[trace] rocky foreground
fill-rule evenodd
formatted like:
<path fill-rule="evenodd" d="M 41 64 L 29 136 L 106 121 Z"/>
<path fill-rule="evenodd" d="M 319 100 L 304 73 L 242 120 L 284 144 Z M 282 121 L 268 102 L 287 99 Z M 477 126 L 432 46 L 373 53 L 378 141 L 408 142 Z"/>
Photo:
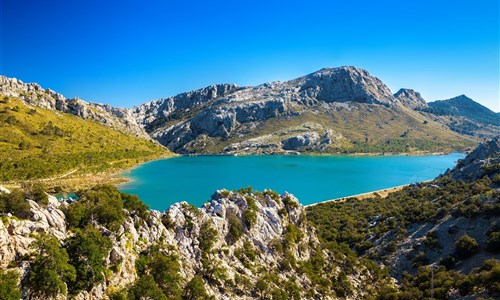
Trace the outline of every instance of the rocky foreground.
<path fill-rule="evenodd" d="M 223 190 L 215 192 L 212 199 L 199 209 L 184 203 L 177 203 L 163 213 L 152 210 L 141 216 L 126 209 L 123 223 L 113 231 L 95 222 L 91 224 L 111 240 L 111 246 L 104 258 L 103 263 L 108 273 L 102 282 L 97 282 L 91 288 L 72 294 L 75 299 L 106 299 L 115 292 L 133 285 L 138 278 L 137 263 L 140 256 L 159 247 L 163 252 L 176 257 L 180 265 L 178 274 L 180 287 L 184 286 L 198 274 L 203 274 L 202 286 L 206 289 L 207 295 L 220 299 L 238 299 L 263 297 L 284 287 L 280 286 L 286 283 L 293 292 L 294 298 L 317 298 L 332 299 L 338 297 L 334 290 L 321 290 L 313 276 L 302 268 L 316 259 L 326 260 L 329 271 L 324 278 L 336 278 L 340 275 L 356 291 L 348 298 L 362 298 L 369 293 L 368 284 L 373 279 L 369 270 L 360 265 L 354 273 L 346 275 L 335 261 L 343 262 L 343 257 L 334 257 L 326 249 L 322 249 L 314 230 L 306 220 L 304 209 L 292 195 L 286 193 L 280 196 L 272 192 L 256 193 L 249 190 L 234 192 Z M 30 271 L 30 257 L 34 250 L 33 245 L 42 232 L 56 237 L 63 246 L 75 233 L 75 228 L 70 228 L 65 214 L 68 205 L 50 197 L 49 204 L 45 207 L 27 199 L 30 206 L 27 220 L 7 216 L 0 224 L 0 267 L 20 273 L 23 298 L 33 298 L 31 288 L 26 282 Z M 61 291 L 56 297 L 65 298 Z"/>

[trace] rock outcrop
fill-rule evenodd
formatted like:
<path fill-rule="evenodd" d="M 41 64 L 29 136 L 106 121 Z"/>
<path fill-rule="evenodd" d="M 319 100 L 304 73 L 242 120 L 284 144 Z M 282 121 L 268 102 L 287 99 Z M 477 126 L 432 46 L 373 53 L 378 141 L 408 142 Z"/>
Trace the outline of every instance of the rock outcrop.
<path fill-rule="evenodd" d="M 138 125 L 135 119 L 129 110 L 124 108 L 116 108 L 103 104 L 87 102 L 78 98 L 66 98 L 61 94 L 57 93 L 50 89 L 43 89 L 38 83 L 25 83 L 15 78 L 8 78 L 4 76 L 0 76 L 0 95 L 19 98 L 27 104 L 47 109 L 60 111 L 66 113 L 72 114 L 82 118 L 92 120 L 126 133 L 146 139 L 151 139 L 141 126 Z"/>
<path fill-rule="evenodd" d="M 408 91 L 395 97 L 383 82 L 362 69 L 348 66 L 336 68 L 326 68 L 296 79 L 284 82 L 270 82 L 252 87 L 240 87 L 233 85 L 222 85 L 212 86 L 173 97 L 154 101 L 132 108 L 134 116 L 152 137 L 171 150 L 178 153 L 243 153 L 248 154 L 329 151 L 333 152 L 342 147 L 367 142 L 364 138 L 359 139 L 360 127 L 383 126 L 379 123 L 383 120 L 394 120 L 394 114 L 404 118 L 396 128 L 413 128 L 422 126 L 421 115 L 410 111 L 425 104 L 418 93 Z M 294 128 L 303 123 L 321 123 L 321 130 L 295 132 Z M 323 135 L 328 131 L 333 132 L 341 139 L 329 139 Z M 362 116 L 366 111 L 378 120 L 370 121 Z M 430 126 L 423 126 L 416 131 L 426 132 Z M 316 141 L 311 141 L 309 137 L 314 136 Z M 402 109 L 401 105 L 406 106 L 411 109 Z M 398 138 L 403 132 L 391 138 Z M 440 127 L 437 131 L 447 131 Z M 433 121 L 429 119 L 426 124 Z"/>
<path fill-rule="evenodd" d="M 491 176 L 499 172 L 500 172 L 500 135 L 491 140 L 480 145 L 463 159 L 459 161 L 456 167 L 451 170 L 447 171 L 445 175 L 451 176 L 454 179 L 472 182 L 485 176 Z"/>
<path fill-rule="evenodd" d="M 308 262 L 316 251 L 321 251 L 321 255 L 330 260 L 343 259 L 339 257 L 331 257 L 327 250 L 318 250 L 320 245 L 314 230 L 306 221 L 304 209 L 293 195 L 286 193 L 280 196 L 273 192 L 256 193 L 246 190 L 235 192 L 220 190 L 213 195 L 211 200 L 199 209 L 184 202 L 175 204 L 163 213 L 156 211 L 149 211 L 146 217 L 140 217 L 127 211 L 125 220 L 117 232 L 111 232 L 97 223 L 93 224 L 109 237 L 112 243 L 112 247 L 105 261 L 106 266 L 115 270 L 105 281 L 94 286 L 92 290 L 79 293 L 74 299 L 105 299 L 111 290 L 117 290 L 127 287 L 137 279 L 135 263 L 139 255 L 156 245 L 167 248 L 178 256 L 181 266 L 180 275 L 186 283 L 196 274 L 207 268 L 206 263 L 202 258 L 208 256 L 211 265 L 216 265 L 224 274 L 225 282 L 238 282 L 238 278 L 247 278 L 247 291 L 228 285 L 221 291 L 217 285 L 206 281 L 205 286 L 209 294 L 218 299 L 245 299 L 252 296 L 254 284 L 262 275 L 262 270 L 281 270 L 278 277 L 284 280 L 293 280 L 300 289 L 303 298 L 310 298 L 317 293 L 309 277 L 297 268 L 286 265 L 288 260 L 293 260 L 295 266 Z M 31 207 L 31 219 L 19 220 L 9 217 L 7 224 L 0 222 L 0 255 L 2 268 L 9 266 L 15 260 L 20 274 L 26 274 L 30 263 L 21 258 L 32 251 L 31 245 L 38 233 L 44 232 L 57 237 L 64 244 L 65 239 L 72 235 L 66 227 L 65 216 L 55 198 L 51 197 L 50 204 L 45 208 L 32 201 L 28 200 Z M 200 245 L 207 237 L 203 228 L 212 228 L 217 235 L 211 241 L 213 251 L 203 254 L 203 249 Z M 368 279 L 366 275 L 368 271 L 360 267 L 359 274 L 349 274 L 349 279 L 355 286 Z M 329 276 L 337 274 L 341 270 L 337 267 L 330 270 Z M 256 256 L 249 259 L 243 254 L 250 250 Z M 354 298 L 362 298 L 363 290 L 355 292 Z"/>
<path fill-rule="evenodd" d="M 395 95 L 394 93 L 394 97 L 398 99 L 404 106 L 414 109 L 422 109 L 428 107 L 427 103 L 422 97 L 420 93 L 410 89 L 401 88 Z"/>

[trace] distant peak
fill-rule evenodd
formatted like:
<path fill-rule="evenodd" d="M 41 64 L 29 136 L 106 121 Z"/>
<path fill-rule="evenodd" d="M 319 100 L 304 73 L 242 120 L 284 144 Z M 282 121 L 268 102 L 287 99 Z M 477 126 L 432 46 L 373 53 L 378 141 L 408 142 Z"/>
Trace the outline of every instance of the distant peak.
<path fill-rule="evenodd" d="M 412 108 L 412 109 L 423 108 L 427 107 L 427 104 L 425 100 L 421 95 L 420 93 L 415 91 L 416 90 L 405 88 L 401 88 L 398 92 L 394 94 L 394 98 L 395 96 L 404 106 Z"/>

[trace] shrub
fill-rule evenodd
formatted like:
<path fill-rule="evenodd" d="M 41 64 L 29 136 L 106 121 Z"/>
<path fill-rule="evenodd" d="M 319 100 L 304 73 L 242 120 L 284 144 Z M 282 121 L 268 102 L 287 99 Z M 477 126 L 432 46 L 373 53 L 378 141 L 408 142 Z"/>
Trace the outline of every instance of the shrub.
<path fill-rule="evenodd" d="M 476 253 L 479 249 L 479 245 L 477 241 L 473 238 L 467 235 L 464 235 L 455 242 L 455 252 L 457 256 L 458 257 L 463 259 L 471 256 Z"/>
<path fill-rule="evenodd" d="M 241 221 L 236 215 L 232 214 L 228 216 L 229 229 L 228 233 L 226 237 L 228 243 L 230 244 L 234 244 L 243 234 L 243 225 Z"/>
<path fill-rule="evenodd" d="M 136 262 L 136 268 L 139 275 L 143 276 L 148 274 L 152 274 L 154 282 L 161 290 L 164 295 L 169 299 L 179 299 L 181 294 L 181 278 L 179 274 L 180 270 L 180 266 L 178 257 L 174 255 L 169 255 L 162 252 L 158 246 L 153 246 L 149 251 L 141 254 Z"/>
<path fill-rule="evenodd" d="M 207 221 L 202 224 L 200 228 L 200 232 L 198 237 L 200 249 L 202 252 L 207 253 L 211 251 L 214 242 L 217 237 L 217 231 L 211 226 L 211 222 Z"/>
<path fill-rule="evenodd" d="M 487 243 L 488 250 L 495 252 L 500 252 L 500 231 L 498 231 L 490 233 Z"/>
<path fill-rule="evenodd" d="M 18 286 L 19 274 L 15 271 L 5 271 L 0 268 L 0 300 L 17 300 L 21 298 L 21 292 Z"/>
<path fill-rule="evenodd" d="M 185 287 L 182 295 L 183 299 L 189 300 L 193 300 L 210 299 L 205 289 L 204 283 L 202 278 L 198 275 L 195 275 L 188 283 Z"/>
<path fill-rule="evenodd" d="M 45 205 L 44 206 L 48 205 L 48 196 L 43 185 L 39 184 L 35 184 L 30 187 L 26 188 L 28 189 L 27 197 L 41 205 Z"/>
<path fill-rule="evenodd" d="M 30 288 L 29 297 L 40 298 L 53 298 L 60 294 L 66 294 L 67 291 L 65 282 L 73 282 L 76 278 L 76 270 L 69 262 L 69 257 L 65 249 L 61 248 L 58 241 L 55 237 L 43 234 L 35 243 L 35 249 L 37 253 L 33 262 L 31 263 L 29 272 L 27 276 L 27 283 Z"/>
<path fill-rule="evenodd" d="M 153 276 L 149 274 L 140 277 L 134 284 L 131 288 L 128 293 L 128 299 L 133 300 L 151 299 L 158 300 L 166 300 L 168 299 L 163 293 L 154 280 Z"/>
<path fill-rule="evenodd" d="M 248 208 L 247 208 L 243 214 L 243 218 L 245 225 L 248 229 L 251 229 L 255 224 L 257 220 L 257 214 L 255 210 Z"/>
<path fill-rule="evenodd" d="M 80 291 L 84 290 L 89 291 L 95 284 L 104 280 L 104 261 L 111 247 L 111 243 L 108 237 L 104 237 L 96 228 L 88 227 L 83 230 L 76 230 L 75 235 L 67 241 L 66 249 L 70 255 L 69 263 L 75 267 L 78 280 L 68 285 L 71 294 L 76 294 Z"/>
<path fill-rule="evenodd" d="M 30 208 L 31 208 L 29 204 L 25 199 L 25 193 L 18 189 L 17 189 L 8 194 L 4 193 L 0 193 L 0 212 L 4 213 L 11 213 L 17 217 L 24 218 L 28 217 L 29 212 Z"/>
<path fill-rule="evenodd" d="M 149 209 L 149 207 L 140 200 L 137 195 L 128 194 L 124 192 L 120 193 L 123 203 L 124 208 L 134 213 L 143 218 L 145 218 Z"/>

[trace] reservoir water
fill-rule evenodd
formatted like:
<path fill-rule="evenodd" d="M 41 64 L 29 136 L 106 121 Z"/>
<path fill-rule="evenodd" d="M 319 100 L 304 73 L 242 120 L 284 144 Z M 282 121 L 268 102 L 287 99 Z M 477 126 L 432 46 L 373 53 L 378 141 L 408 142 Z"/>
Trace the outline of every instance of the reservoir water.
<path fill-rule="evenodd" d="M 463 154 L 453 153 L 448 155 L 420 156 L 306 156 L 209 156 L 179 157 L 152 161 L 141 165 L 122 174 L 133 181 L 119 186 L 120 191 L 136 194 L 153 209 L 164 210 L 175 202 L 184 201 L 199 206 L 206 202 L 216 190 L 225 188 L 230 190 L 250 186 L 257 190 L 272 189 L 280 193 L 287 191 L 293 194 L 305 205 L 341 197 L 378 190 L 411 183 L 433 179 L 447 169 L 455 166 L 457 160 L 463 158 Z"/>

